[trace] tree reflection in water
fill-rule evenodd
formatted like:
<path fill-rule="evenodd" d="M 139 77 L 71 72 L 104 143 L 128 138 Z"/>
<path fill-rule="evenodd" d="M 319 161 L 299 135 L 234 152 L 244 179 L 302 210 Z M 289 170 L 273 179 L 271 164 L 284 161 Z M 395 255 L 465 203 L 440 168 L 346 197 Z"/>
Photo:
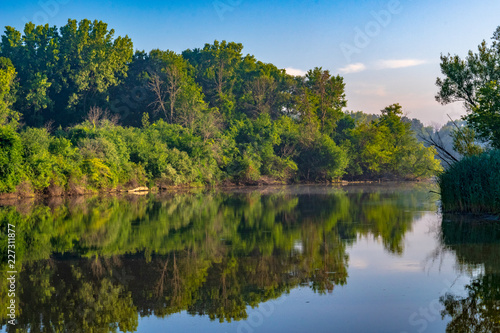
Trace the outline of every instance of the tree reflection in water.
<path fill-rule="evenodd" d="M 69 199 L 57 204 L 25 204 L 0 207 L 1 229 L 6 229 L 7 223 L 15 223 L 18 232 L 16 242 L 19 275 L 17 299 L 18 309 L 16 330 L 35 332 L 112 332 L 137 330 L 139 316 L 164 317 L 184 310 L 193 315 L 204 315 L 222 322 L 246 318 L 248 306 L 255 307 L 263 302 L 280 297 L 299 285 L 307 285 L 317 293 L 331 293 L 336 286 L 348 283 L 348 258 L 346 246 L 355 242 L 360 236 L 380 238 L 386 250 L 397 255 L 402 253 L 404 236 L 421 212 L 436 207 L 422 207 L 422 202 L 429 202 L 427 188 L 398 188 L 392 191 L 385 188 L 346 190 L 313 186 L 260 191 L 180 193 L 133 197 L 106 197 Z M 7 300 L 6 265 L 3 265 L 0 290 L 1 301 Z M 0 313 L 2 327 L 8 320 L 6 309 L 2 306 Z M 7 240 L 1 239 L 2 255 L 6 254 Z"/>
<path fill-rule="evenodd" d="M 474 276 L 471 281 L 465 288 L 465 295 L 456 295 L 449 293 L 441 297 L 440 301 L 443 305 L 442 317 L 450 316 L 452 320 L 447 327 L 447 332 L 500 332 L 500 226 L 498 221 L 482 220 L 473 217 L 444 215 L 441 230 L 441 241 L 445 249 L 455 253 L 459 269 Z"/>

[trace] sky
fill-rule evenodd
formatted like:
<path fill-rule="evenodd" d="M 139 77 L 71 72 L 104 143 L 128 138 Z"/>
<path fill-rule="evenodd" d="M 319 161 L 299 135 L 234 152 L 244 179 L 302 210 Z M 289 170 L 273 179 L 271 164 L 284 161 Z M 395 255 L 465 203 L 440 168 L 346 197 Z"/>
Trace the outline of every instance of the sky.
<path fill-rule="evenodd" d="M 0 2 L 0 25 L 22 30 L 26 22 L 63 26 L 69 18 L 79 20 L 84 18 L 102 20 L 115 30 L 115 36 L 129 35 L 136 49 L 149 51 L 156 48 L 181 52 L 186 49 L 201 48 L 206 43 L 224 40 L 243 43 L 243 54 L 251 54 L 261 61 L 271 63 L 291 74 L 302 75 L 309 69 L 319 66 L 343 77 L 346 85 L 347 110 L 377 113 L 389 104 L 400 103 L 409 118 L 418 118 L 426 125 L 436 126 L 444 124 L 449 116 L 455 119 L 466 112 L 460 102 L 443 106 L 434 100 L 438 90 L 434 82 L 440 74 L 440 55 L 449 53 L 465 56 L 469 50 L 477 50 L 477 45 L 483 40 L 489 41 L 500 21 L 500 0 L 469 1 L 461 0 L 432 1 L 428 0 L 376 0 L 354 1 L 298 0 L 278 1 L 244 0 L 168 1 L 47 0 L 33 1 L 22 0 L 10 1 Z"/>

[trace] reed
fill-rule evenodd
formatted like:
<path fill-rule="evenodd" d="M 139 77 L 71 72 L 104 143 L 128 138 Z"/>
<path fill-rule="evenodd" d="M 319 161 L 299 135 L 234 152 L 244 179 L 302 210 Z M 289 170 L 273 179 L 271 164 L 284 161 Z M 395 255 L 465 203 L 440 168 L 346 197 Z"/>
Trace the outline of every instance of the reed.
<path fill-rule="evenodd" d="M 438 177 L 438 183 L 440 187 L 441 194 L 442 208 L 444 212 L 500 214 L 500 150 L 492 150 L 477 156 L 466 157 L 455 163 Z"/>

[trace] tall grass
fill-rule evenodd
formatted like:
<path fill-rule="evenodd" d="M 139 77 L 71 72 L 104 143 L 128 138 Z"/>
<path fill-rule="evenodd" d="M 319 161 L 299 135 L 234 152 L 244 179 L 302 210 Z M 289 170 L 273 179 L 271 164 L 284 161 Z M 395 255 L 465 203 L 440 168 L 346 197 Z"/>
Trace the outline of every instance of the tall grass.
<path fill-rule="evenodd" d="M 454 164 L 447 170 L 439 176 L 438 181 L 440 187 L 443 211 L 448 212 L 464 212 L 477 213 L 500 214 L 500 150 L 493 150 L 477 156 L 467 157 Z"/>

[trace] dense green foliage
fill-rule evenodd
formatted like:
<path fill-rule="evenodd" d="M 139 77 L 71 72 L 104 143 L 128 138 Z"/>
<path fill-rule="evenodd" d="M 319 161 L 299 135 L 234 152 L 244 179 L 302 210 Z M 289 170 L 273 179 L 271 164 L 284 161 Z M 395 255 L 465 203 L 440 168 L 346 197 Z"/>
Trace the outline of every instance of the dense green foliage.
<path fill-rule="evenodd" d="M 202 185 L 228 181 L 246 184 L 305 181 L 332 181 L 341 179 L 428 178 L 441 168 L 434 156 L 436 151 L 419 144 L 399 104 L 388 106 L 379 117 L 357 117 L 345 111 L 346 103 L 343 78 L 317 67 L 300 76 L 293 76 L 271 64 L 262 63 L 250 55 L 243 55 L 241 44 L 216 41 L 199 49 L 186 50 L 180 54 L 166 50 L 138 51 L 134 54 L 131 40 L 127 36 L 114 38 L 114 31 L 101 21 L 71 20 L 60 28 L 27 24 L 23 33 L 7 26 L 0 45 L 0 143 L 2 147 L 0 159 L 0 192 L 61 194 L 142 186 Z"/>
<path fill-rule="evenodd" d="M 457 212 L 490 213 L 500 213 L 500 150 L 492 150 L 477 156 L 472 156 L 466 157 L 452 165 L 452 166 L 439 176 L 439 181 L 442 199 L 442 206 L 444 211 Z"/>

